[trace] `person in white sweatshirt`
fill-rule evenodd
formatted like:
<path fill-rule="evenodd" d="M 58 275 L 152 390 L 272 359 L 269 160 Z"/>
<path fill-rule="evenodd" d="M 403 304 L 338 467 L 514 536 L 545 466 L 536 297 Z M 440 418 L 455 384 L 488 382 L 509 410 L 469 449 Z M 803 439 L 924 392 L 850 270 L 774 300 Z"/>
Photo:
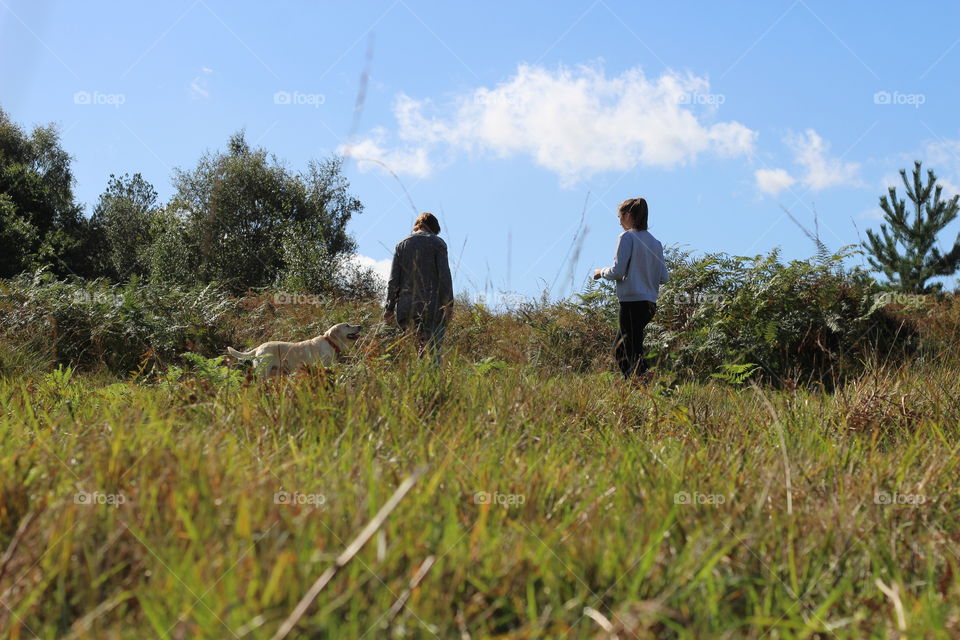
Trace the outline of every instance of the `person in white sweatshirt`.
<path fill-rule="evenodd" d="M 644 374 L 649 367 L 644 359 L 643 340 L 644 330 L 656 312 L 656 303 L 660 286 L 669 280 L 662 245 L 648 230 L 648 205 L 644 198 L 631 198 L 620 204 L 618 211 L 619 220 L 624 231 L 619 237 L 613 265 L 594 272 L 594 280 L 602 278 L 616 282 L 616 291 L 620 305 L 619 318 L 619 329 L 615 345 L 615 356 L 618 365 L 625 379 Z"/>

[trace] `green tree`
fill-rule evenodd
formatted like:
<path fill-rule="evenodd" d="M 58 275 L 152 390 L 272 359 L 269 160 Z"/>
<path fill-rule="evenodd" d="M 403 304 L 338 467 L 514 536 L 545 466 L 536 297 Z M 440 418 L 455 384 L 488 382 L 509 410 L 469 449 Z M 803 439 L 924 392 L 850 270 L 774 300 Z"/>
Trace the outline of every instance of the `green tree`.
<path fill-rule="evenodd" d="M 4 110 L 0 108 L 0 232 L 0 277 L 9 277 L 27 269 L 49 264 L 59 275 L 73 273 L 86 276 L 91 268 L 85 252 L 86 224 L 81 207 L 74 201 L 73 186 L 74 180 L 70 167 L 70 157 L 60 145 L 59 133 L 54 125 L 38 126 L 29 134 L 11 120 Z"/>
<path fill-rule="evenodd" d="M 101 195 L 90 221 L 91 232 L 90 243 L 96 253 L 97 268 L 101 273 L 122 280 L 127 280 L 132 276 L 146 276 L 149 270 L 149 250 L 151 242 L 151 229 L 157 210 L 157 194 L 152 185 L 138 173 L 132 176 L 126 175 L 119 177 L 111 175 L 106 189 Z"/>
<path fill-rule="evenodd" d="M 926 185 L 921 178 L 921 162 L 916 161 L 911 182 L 903 168 L 900 172 L 906 193 L 912 204 L 908 207 L 906 201 L 897 198 L 896 187 L 890 187 L 888 194 L 880 197 L 880 205 L 884 213 L 885 224 L 880 225 L 880 234 L 867 230 L 868 242 L 863 243 L 871 267 L 883 273 L 894 286 L 906 291 L 921 293 L 940 290 L 941 284 L 926 285 L 932 277 L 954 274 L 960 265 L 960 234 L 951 249 L 944 255 L 935 245 L 937 234 L 957 217 L 960 206 L 957 195 L 948 200 L 941 200 L 942 189 L 933 170 L 928 169 Z"/>
<path fill-rule="evenodd" d="M 318 260 L 332 261 L 354 250 L 355 244 L 346 232 L 346 224 L 352 216 L 362 211 L 361 202 L 349 194 L 340 158 L 309 162 L 306 171 L 294 173 L 263 149 L 250 147 L 241 131 L 230 138 L 226 152 L 206 153 L 192 171 L 176 171 L 174 183 L 177 192 L 160 221 L 152 261 L 156 278 L 186 278 L 201 282 L 218 281 L 235 290 L 275 284 L 288 267 L 290 233 L 299 233 Z M 185 270 L 168 264 L 172 260 L 191 267 Z"/>

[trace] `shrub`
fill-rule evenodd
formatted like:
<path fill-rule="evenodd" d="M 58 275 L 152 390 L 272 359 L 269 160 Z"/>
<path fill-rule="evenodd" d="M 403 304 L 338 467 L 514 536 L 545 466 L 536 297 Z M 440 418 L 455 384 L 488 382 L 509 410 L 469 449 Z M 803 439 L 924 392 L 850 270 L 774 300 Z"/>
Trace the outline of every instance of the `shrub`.
<path fill-rule="evenodd" d="M 777 251 L 752 257 L 741 257 L 718 253 L 696 258 L 673 247 L 666 252 L 671 280 L 661 288 L 657 312 L 648 328 L 645 341 L 648 355 L 660 368 L 694 378 L 716 378 L 738 385 L 757 378 L 777 384 L 790 380 L 832 384 L 862 370 L 864 359 L 897 359 L 915 352 L 918 345 L 918 333 L 874 280 L 861 270 L 844 268 L 843 261 L 850 253 L 825 254 L 813 259 L 782 262 Z M 570 300 L 525 305 L 518 318 L 531 329 L 528 355 L 534 363 L 580 371 L 613 366 L 610 358 L 617 329 L 618 307 L 614 286 L 604 281 L 589 281 L 584 291 Z"/>
<path fill-rule="evenodd" d="M 60 274 L 72 273 L 89 274 L 90 264 L 84 246 L 87 230 L 81 207 L 75 200 L 73 192 L 74 178 L 69 154 L 62 148 L 59 131 L 53 124 L 36 127 L 29 133 L 12 121 L 4 110 L 0 107 L 0 277 L 8 277 L 39 266 L 47 265 Z"/>
<path fill-rule="evenodd" d="M 278 276 L 276 285 L 283 290 L 314 294 L 327 293 L 350 299 L 368 299 L 382 296 L 386 284 L 371 270 L 351 260 L 351 256 L 343 254 L 331 254 L 322 233 L 306 224 L 299 223 L 291 225 L 284 234 L 282 245 L 284 267 Z"/>
<path fill-rule="evenodd" d="M 247 289 L 274 285 L 287 266 L 285 258 L 291 254 L 290 241 L 305 243 L 307 253 L 314 253 L 314 247 L 322 248 L 324 264 L 333 264 L 338 256 L 351 253 L 356 245 L 346 232 L 346 226 L 352 216 L 362 212 L 362 204 L 348 193 L 349 184 L 342 174 L 342 161 L 335 157 L 322 162 L 311 161 L 304 171 L 295 173 L 264 149 L 250 147 L 241 132 L 231 137 L 226 152 L 206 153 L 192 171 L 177 170 L 174 180 L 176 194 L 167 207 L 171 211 L 158 221 L 157 244 L 151 252 L 152 277 L 165 282 L 191 285 L 217 281 L 236 294 Z M 189 269 L 171 268 L 171 263 L 187 264 Z"/>
<path fill-rule="evenodd" d="M 662 361 L 672 368 L 698 376 L 730 373 L 729 365 L 755 365 L 756 374 L 769 381 L 806 380 L 829 384 L 861 371 L 864 357 L 897 358 L 916 350 L 916 333 L 889 309 L 880 286 L 859 269 L 847 270 L 842 261 L 852 253 L 843 251 L 811 260 L 780 261 L 778 251 L 752 257 L 711 254 L 697 258 L 673 249 L 670 255 L 670 282 L 661 289 L 657 313 L 650 328 L 647 343 Z"/>
<path fill-rule="evenodd" d="M 134 280 L 124 285 L 113 285 L 102 279 L 91 281 L 66 281 L 57 279 L 44 269 L 30 275 L 24 274 L 6 283 L 0 291 L 0 334 L 5 342 L 21 345 L 26 350 L 42 354 L 51 362 L 86 368 L 102 365 L 117 373 L 178 361 L 178 354 L 188 350 L 204 354 L 216 355 L 227 340 L 225 318 L 237 307 L 237 302 L 214 285 L 181 290 Z"/>
<path fill-rule="evenodd" d="M 95 263 L 100 274 L 115 279 L 126 280 L 135 275 L 143 277 L 149 273 L 149 252 L 151 244 L 152 221 L 158 209 L 157 194 L 152 185 L 143 178 L 140 173 L 132 175 L 110 176 L 107 189 L 102 193 L 90 220 L 90 247 L 96 254 Z"/>

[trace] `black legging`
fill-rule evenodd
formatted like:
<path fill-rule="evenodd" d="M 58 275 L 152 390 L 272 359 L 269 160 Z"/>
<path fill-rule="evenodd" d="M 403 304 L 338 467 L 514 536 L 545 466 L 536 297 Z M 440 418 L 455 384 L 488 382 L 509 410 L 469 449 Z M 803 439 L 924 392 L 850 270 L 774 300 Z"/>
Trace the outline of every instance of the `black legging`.
<path fill-rule="evenodd" d="M 620 302 L 619 323 L 619 329 L 615 345 L 615 355 L 619 368 L 626 379 L 644 372 L 649 368 L 644 359 L 643 334 L 645 328 L 656 312 L 656 304 L 648 301 L 636 301 L 632 302 Z"/>

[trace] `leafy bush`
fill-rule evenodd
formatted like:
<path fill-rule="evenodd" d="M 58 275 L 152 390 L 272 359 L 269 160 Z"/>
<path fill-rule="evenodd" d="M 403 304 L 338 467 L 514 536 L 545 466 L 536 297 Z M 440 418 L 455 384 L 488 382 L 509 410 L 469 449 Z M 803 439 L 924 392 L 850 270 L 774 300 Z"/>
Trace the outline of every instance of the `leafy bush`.
<path fill-rule="evenodd" d="M 372 270 L 355 263 L 345 254 L 332 254 L 328 248 L 323 234 L 307 224 L 297 223 L 289 226 L 283 235 L 282 248 L 284 266 L 278 276 L 276 286 L 287 291 L 309 293 L 330 293 L 353 299 L 366 299 L 380 297 L 384 292 L 385 284 Z"/>
<path fill-rule="evenodd" d="M 87 368 L 101 364 L 115 372 L 126 372 L 136 368 L 142 369 L 176 361 L 180 353 L 187 350 L 214 355 L 227 340 L 225 319 L 236 307 L 238 302 L 213 285 L 183 290 L 133 281 L 125 285 L 112 285 L 102 279 L 87 282 L 58 280 L 44 269 L 30 275 L 24 274 L 4 284 L 0 292 L 0 334 L 5 342 L 19 344 L 26 350 L 44 354 L 51 362 Z"/>
<path fill-rule="evenodd" d="M 612 365 L 610 358 L 614 343 L 617 321 L 617 304 L 612 288 L 604 283 L 596 284 L 592 281 L 587 286 L 586 291 L 573 299 L 550 304 L 543 300 L 521 306 L 518 315 L 532 330 L 532 336 L 527 348 L 531 362 L 555 369 L 563 369 L 581 372 Z"/>
<path fill-rule="evenodd" d="M 152 222 L 158 210 L 158 196 L 152 185 L 143 178 L 140 173 L 132 175 L 110 176 L 107 189 L 102 193 L 90 220 L 89 246 L 96 255 L 95 264 L 100 274 L 124 281 L 135 275 L 143 277 L 149 275 Z"/>
<path fill-rule="evenodd" d="M 12 121 L 4 110 L 0 107 L 0 277 L 6 277 L 47 264 L 59 274 L 73 273 L 87 275 L 90 264 L 83 246 L 87 231 L 81 207 L 75 200 L 73 192 L 74 178 L 69 154 L 62 148 L 58 128 L 52 124 L 36 127 L 29 133 Z"/>
<path fill-rule="evenodd" d="M 781 262 L 777 253 L 749 258 L 715 254 L 697 258 L 674 250 L 668 253 L 672 280 L 662 288 L 657 313 L 646 335 L 646 348 L 661 370 L 692 378 L 714 378 L 737 386 L 758 379 L 772 384 L 817 383 L 831 385 L 863 370 L 865 362 L 898 362 L 915 354 L 943 357 L 960 321 L 959 306 L 947 300 L 913 310 L 861 272 L 842 268 L 844 254 L 824 255 L 810 261 Z M 244 346 L 272 339 L 296 340 L 314 336 L 339 321 L 362 322 L 371 330 L 357 357 L 374 358 L 384 350 L 375 323 L 382 313 L 373 298 L 351 295 L 362 287 L 305 297 L 302 302 L 266 289 L 237 299 L 213 286 L 177 290 L 164 285 L 134 281 L 120 287 L 101 280 L 85 283 L 58 281 L 44 271 L 10 281 L 0 299 L 0 369 L 22 369 L 22 352 L 34 350 L 45 368 L 58 363 L 85 368 L 102 365 L 116 372 L 182 363 L 184 350 L 216 357 L 226 345 Z M 453 357 L 473 362 L 499 362 L 531 365 L 551 373 L 611 370 L 618 306 L 611 285 L 592 281 L 581 295 L 555 303 L 544 298 L 501 314 L 460 300 L 444 345 Z M 285 292 L 308 292 L 318 283 L 311 280 L 310 261 L 304 258 L 303 271 L 290 273 L 280 284 Z"/>
<path fill-rule="evenodd" d="M 238 370 L 226 366 L 224 356 L 218 356 L 214 358 L 206 358 L 196 353 L 186 352 L 180 355 L 187 366 L 171 366 L 157 376 L 157 383 L 162 387 L 175 387 L 178 382 L 191 377 L 195 379 L 204 381 L 213 387 L 235 390 L 244 379 L 244 374 Z"/>
<path fill-rule="evenodd" d="M 362 204 L 348 192 L 349 184 L 342 174 L 342 161 L 337 158 L 308 163 L 306 170 L 294 173 L 263 148 L 251 148 L 241 131 L 230 138 L 226 152 L 205 153 L 192 171 L 177 170 L 174 180 L 176 193 L 158 224 L 156 244 L 149 259 L 154 279 L 184 285 L 204 284 L 213 281 L 219 282 L 236 294 L 247 289 L 274 285 L 286 267 L 291 241 L 304 244 L 308 254 L 316 255 L 315 247 L 323 251 L 317 258 L 333 267 L 336 257 L 353 252 L 356 243 L 346 234 L 346 226 L 351 217 L 362 212 Z M 176 268 L 176 264 L 190 265 L 185 269 Z"/>
<path fill-rule="evenodd" d="M 811 260 L 780 261 L 778 251 L 752 257 L 711 254 L 697 258 L 675 250 L 670 254 L 670 282 L 661 289 L 657 313 L 650 328 L 646 344 L 671 368 L 700 376 L 707 374 L 731 375 L 730 365 L 755 365 L 756 373 L 769 381 L 802 380 L 829 384 L 861 370 L 864 357 L 896 358 L 913 351 L 917 344 L 915 332 L 888 309 L 882 289 L 859 269 L 847 270 L 842 261 L 851 254 L 843 251 Z M 746 367 L 732 372 L 738 375 L 753 369 Z"/>
<path fill-rule="evenodd" d="M 863 271 L 846 269 L 842 262 L 850 253 L 823 254 L 813 259 L 782 262 L 777 251 L 749 258 L 718 253 L 696 258 L 673 247 L 666 252 L 671 281 L 661 288 L 657 312 L 644 337 L 648 354 L 661 369 L 696 378 L 715 378 L 739 385 L 756 378 L 775 383 L 790 381 L 816 382 L 830 385 L 862 370 L 865 359 L 897 359 L 916 351 L 919 335 L 880 286 Z M 529 358 L 536 363 L 579 371 L 612 366 L 610 358 L 618 321 L 618 303 L 611 283 L 590 281 L 582 293 L 567 301 L 525 305 L 518 316 L 531 330 Z"/>

